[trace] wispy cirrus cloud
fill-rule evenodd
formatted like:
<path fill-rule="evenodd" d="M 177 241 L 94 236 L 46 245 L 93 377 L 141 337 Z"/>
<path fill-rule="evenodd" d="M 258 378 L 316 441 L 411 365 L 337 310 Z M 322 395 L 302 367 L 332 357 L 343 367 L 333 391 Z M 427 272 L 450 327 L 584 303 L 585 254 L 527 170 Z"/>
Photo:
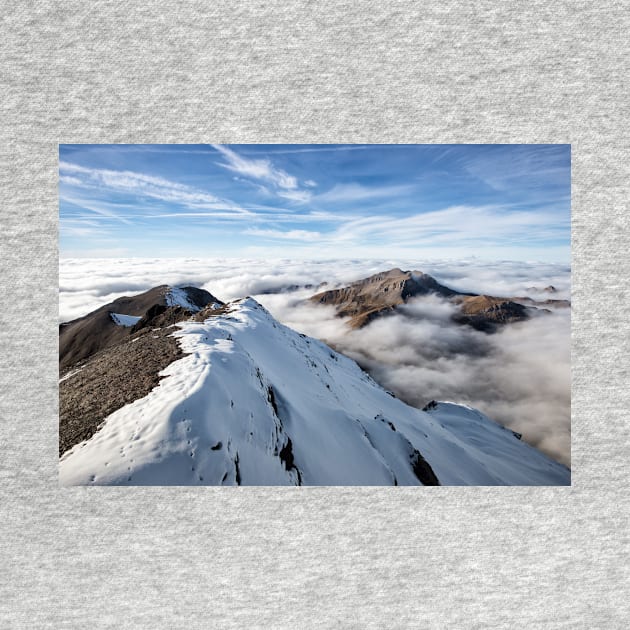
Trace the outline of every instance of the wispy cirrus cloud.
<path fill-rule="evenodd" d="M 311 200 L 312 196 L 312 192 L 305 190 L 294 190 L 292 191 L 278 191 L 277 193 L 279 197 L 292 201 L 301 203 L 305 203 Z"/>
<path fill-rule="evenodd" d="M 82 225 L 78 224 L 74 225 L 65 222 L 60 225 L 61 232 L 69 236 L 82 238 L 83 237 L 102 237 L 108 233 L 100 226 L 96 226 Z"/>
<path fill-rule="evenodd" d="M 355 183 L 349 183 L 347 184 L 338 184 L 334 186 L 328 191 L 318 196 L 318 200 L 329 202 L 347 202 L 366 201 L 375 199 L 394 198 L 411 193 L 414 189 L 414 185 L 376 186 L 366 186 Z"/>
<path fill-rule="evenodd" d="M 262 224 L 303 224 L 329 222 L 333 224 L 341 224 L 353 218 L 347 215 L 334 215 L 324 212 L 315 211 L 298 213 L 288 212 L 285 208 L 262 207 L 254 206 L 246 209 L 250 214 L 221 213 L 216 211 L 209 212 L 201 211 L 179 211 L 175 212 L 163 211 L 149 211 L 141 217 L 147 219 L 211 219 L 233 221 L 237 225 L 248 222 Z M 242 233 L 250 234 L 249 230 Z"/>
<path fill-rule="evenodd" d="M 522 145 L 515 149 L 511 148 L 501 149 L 463 158 L 461 164 L 464 170 L 497 191 L 508 191 L 515 188 L 530 192 L 541 189 L 547 193 L 559 187 L 566 195 L 570 176 L 570 153 L 567 149 L 567 145 L 550 145 L 546 146 Z"/>
<path fill-rule="evenodd" d="M 61 175 L 59 178 L 59 182 L 65 184 L 72 186 L 79 186 L 79 187 L 83 185 L 83 180 L 77 177 L 66 175 Z"/>
<path fill-rule="evenodd" d="M 274 239 L 287 240 L 317 242 L 322 238 L 322 234 L 316 231 L 300 230 L 289 230 L 285 231 L 273 229 L 266 229 L 250 228 L 245 230 L 245 234 L 264 237 Z"/>
<path fill-rule="evenodd" d="M 259 159 L 246 158 L 230 148 L 220 145 L 211 145 L 224 157 L 225 161 L 218 164 L 219 165 L 242 176 L 262 181 L 273 186 L 278 196 L 293 201 L 303 203 L 309 201 L 313 195 L 310 190 L 300 189 L 298 178 L 288 173 L 284 170 L 274 165 L 271 160 L 265 158 Z"/>
<path fill-rule="evenodd" d="M 347 214 L 329 231 L 301 231 L 303 241 L 317 242 L 323 247 L 336 248 L 355 244 L 370 248 L 380 244 L 394 242 L 401 247 L 410 246 L 423 247 L 447 244 L 454 246 L 482 246 L 490 241 L 494 243 L 531 242 L 541 242 L 561 237 L 569 227 L 569 219 L 562 220 L 550 213 L 511 209 L 495 206 L 456 206 L 435 211 L 415 214 L 397 219 L 384 214 L 355 217 Z M 298 240 L 288 235 L 297 233 L 290 228 L 285 231 L 279 229 L 267 230 L 247 230 L 246 234 L 272 239 Z"/>
<path fill-rule="evenodd" d="M 60 200 L 75 207 L 93 214 L 102 219 L 113 220 L 120 222 L 126 225 L 131 225 L 132 221 L 126 216 L 107 207 L 110 204 L 104 204 L 98 201 L 92 201 L 61 194 Z M 63 215 L 60 220 L 62 225 L 70 219 Z M 79 220 L 83 217 L 75 216 L 73 220 Z"/>
<path fill-rule="evenodd" d="M 393 240 L 399 243 L 413 242 L 420 243 L 425 239 L 431 239 L 432 244 L 444 240 L 456 243 L 496 239 L 532 240 L 551 239 L 563 234 L 570 224 L 569 217 L 559 218 L 550 213 L 510 209 L 497 206 L 456 206 L 430 212 L 420 213 L 400 218 L 392 218 L 386 215 L 370 216 L 348 221 L 334 232 L 332 236 L 333 240 L 343 241 L 364 240 L 369 237 Z"/>
<path fill-rule="evenodd" d="M 227 160 L 219 165 L 241 175 L 263 180 L 283 189 L 292 190 L 298 188 L 298 182 L 297 178 L 274 166 L 270 160 L 266 159 L 249 159 L 242 156 L 227 147 L 220 145 L 213 145 L 214 148 Z"/>
<path fill-rule="evenodd" d="M 135 195 L 181 205 L 190 208 L 201 208 L 226 210 L 236 213 L 248 213 L 236 204 L 205 191 L 160 177 L 138 172 L 126 170 L 122 171 L 107 169 L 91 168 L 61 160 L 59 165 L 60 175 L 60 182 L 83 188 L 100 188 L 115 192 Z"/>

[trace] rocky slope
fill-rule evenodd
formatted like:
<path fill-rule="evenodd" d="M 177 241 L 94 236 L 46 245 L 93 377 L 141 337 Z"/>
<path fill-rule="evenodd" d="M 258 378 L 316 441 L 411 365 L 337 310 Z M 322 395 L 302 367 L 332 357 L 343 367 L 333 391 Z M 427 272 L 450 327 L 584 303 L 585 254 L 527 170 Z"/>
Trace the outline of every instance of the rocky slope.
<path fill-rule="evenodd" d="M 182 356 L 181 348 L 172 334 L 172 324 L 191 318 L 206 309 L 219 312 L 223 304 L 208 292 L 194 287 L 173 288 L 163 285 L 136 296 L 120 298 L 82 318 L 61 325 L 59 343 L 60 378 L 59 389 L 59 451 L 60 455 L 76 444 L 91 437 L 105 418 L 114 411 L 148 394 L 158 384 L 160 371 Z"/>
<path fill-rule="evenodd" d="M 143 485 L 503 485 L 554 485 L 570 483 L 570 471 L 521 441 L 512 433 L 471 408 L 451 403 L 433 403 L 425 412 L 408 406 L 378 386 L 354 361 L 337 353 L 324 344 L 281 325 L 255 300 L 248 298 L 220 306 L 212 304 L 176 323 L 135 330 L 129 337 L 90 356 L 76 374 L 68 373 L 59 388 L 83 376 L 81 398 L 101 398 L 101 392 L 94 385 L 100 377 L 102 385 L 118 373 L 117 388 L 136 379 L 135 370 L 166 343 L 177 342 L 183 354 L 159 373 L 162 378 L 152 389 L 108 414 L 96 432 L 64 453 L 60 462 L 60 480 L 63 485 L 102 484 Z M 80 423 L 81 410 L 74 419 Z"/>

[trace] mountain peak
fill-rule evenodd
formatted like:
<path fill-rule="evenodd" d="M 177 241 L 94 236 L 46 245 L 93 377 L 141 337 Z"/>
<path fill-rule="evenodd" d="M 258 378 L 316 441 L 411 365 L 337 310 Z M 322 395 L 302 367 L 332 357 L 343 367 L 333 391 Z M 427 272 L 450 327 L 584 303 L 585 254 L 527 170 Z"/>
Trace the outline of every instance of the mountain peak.
<path fill-rule="evenodd" d="M 438 282 L 434 277 L 420 270 L 404 270 L 394 268 L 354 282 L 345 287 L 321 292 L 309 298 L 311 302 L 335 306 L 338 317 L 348 317 L 350 328 L 360 328 L 368 324 L 374 319 L 391 313 L 410 299 L 433 294 L 451 302 L 458 312 L 453 315 L 453 320 L 459 324 L 468 325 L 478 330 L 489 333 L 494 332 L 499 326 L 527 319 L 532 312 L 545 305 L 559 306 L 569 306 L 569 302 L 557 300 L 535 301 L 530 298 L 521 298 L 497 297 L 457 291 Z M 543 291 L 551 293 L 556 289 L 551 285 Z"/>
<path fill-rule="evenodd" d="M 311 297 L 310 301 L 317 303 L 336 306 L 339 317 L 350 317 L 350 327 L 355 328 L 360 328 L 379 316 L 391 311 L 396 307 L 405 303 L 409 298 L 432 293 L 445 297 L 452 297 L 460 293 L 439 283 L 432 276 L 420 271 L 404 271 L 398 268 L 394 268 L 387 271 L 381 272 L 352 283 L 346 287 L 321 292 Z"/>
<path fill-rule="evenodd" d="M 172 287 L 163 283 L 135 296 L 123 296 L 78 319 L 61 324 L 59 342 L 60 369 L 65 369 L 76 363 L 109 346 L 119 343 L 140 328 L 150 325 L 172 324 L 200 311 L 209 304 L 223 304 L 223 302 L 204 289 L 191 286 Z"/>

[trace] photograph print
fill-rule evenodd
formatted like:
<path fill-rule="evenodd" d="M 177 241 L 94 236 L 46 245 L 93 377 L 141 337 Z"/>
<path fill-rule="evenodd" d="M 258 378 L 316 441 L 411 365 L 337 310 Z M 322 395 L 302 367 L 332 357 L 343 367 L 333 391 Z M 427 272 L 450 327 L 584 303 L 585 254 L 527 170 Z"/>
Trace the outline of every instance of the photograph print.
<path fill-rule="evenodd" d="M 195 486 L 562 486 L 571 485 L 571 145 L 411 145 L 343 144 L 133 145 L 59 145 L 59 481 L 62 486 L 122 485 Z"/>

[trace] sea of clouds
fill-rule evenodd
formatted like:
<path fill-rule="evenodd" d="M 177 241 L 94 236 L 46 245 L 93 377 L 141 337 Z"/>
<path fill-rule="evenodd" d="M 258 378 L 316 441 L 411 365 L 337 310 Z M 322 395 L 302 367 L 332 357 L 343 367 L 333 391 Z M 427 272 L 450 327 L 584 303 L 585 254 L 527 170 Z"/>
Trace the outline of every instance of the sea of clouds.
<path fill-rule="evenodd" d="M 476 259 L 435 261 L 383 260 L 331 260 L 325 261 L 221 259 L 62 259 L 60 263 L 59 321 L 75 319 L 123 295 L 133 295 L 160 284 L 200 286 L 225 301 L 251 294 L 283 323 L 303 333 L 320 338 L 359 362 L 380 384 L 410 404 L 421 407 L 433 398 L 468 404 L 523 435 L 524 439 L 569 466 L 570 462 L 570 310 L 559 308 L 521 323 L 512 324 L 491 335 L 452 323 L 453 305 L 435 296 L 419 298 L 402 307 L 396 315 L 377 319 L 361 330 L 350 331 L 344 320 L 336 317 L 334 308 L 304 301 L 317 291 L 335 287 L 395 267 L 425 271 L 450 288 L 498 296 L 524 296 L 545 299 L 551 296 L 541 290 L 551 284 L 558 290 L 554 298 L 570 299 L 570 269 L 567 265 L 502 261 L 488 262 Z"/>

